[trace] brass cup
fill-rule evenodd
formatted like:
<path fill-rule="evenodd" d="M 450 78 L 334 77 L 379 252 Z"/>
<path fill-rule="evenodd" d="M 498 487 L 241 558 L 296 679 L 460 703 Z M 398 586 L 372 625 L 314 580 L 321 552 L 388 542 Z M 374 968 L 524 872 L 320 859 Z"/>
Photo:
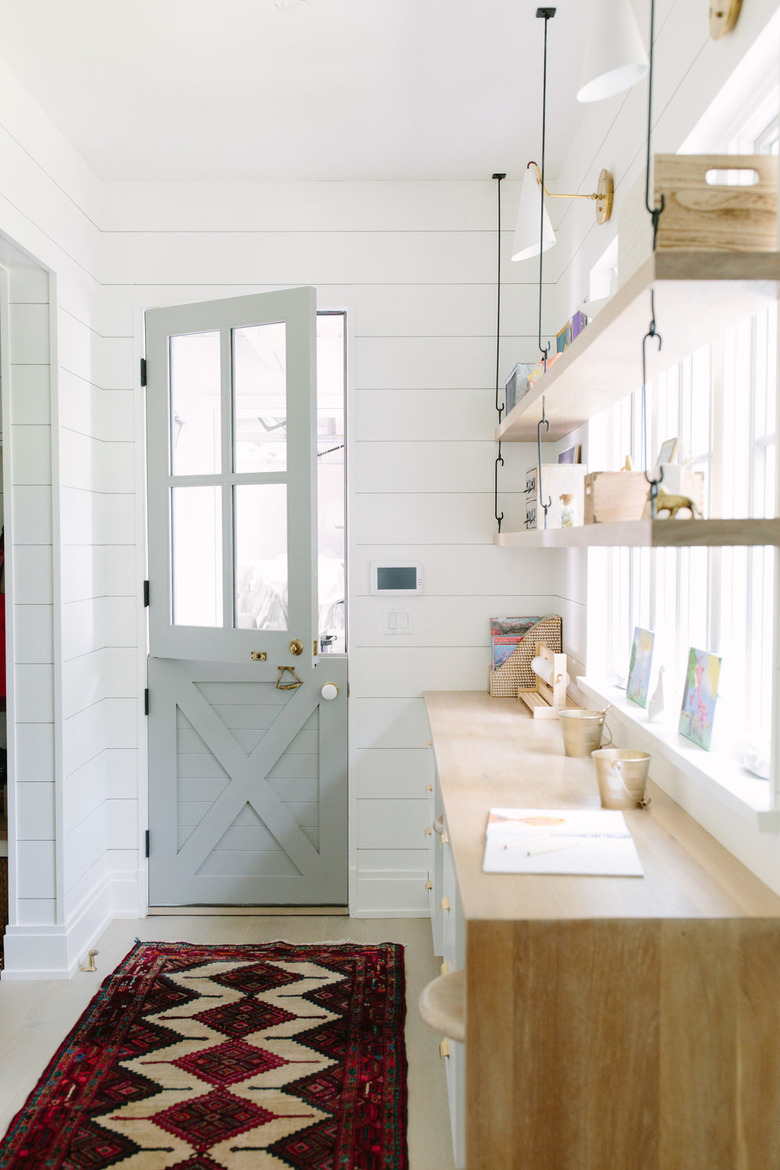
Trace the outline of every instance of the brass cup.
<path fill-rule="evenodd" d="M 650 759 L 650 755 L 646 752 L 628 749 L 604 748 L 593 752 L 592 757 L 596 765 L 596 771 L 602 807 L 610 809 L 629 809 L 647 806 L 650 802 L 646 795 L 646 789 Z"/>
<path fill-rule="evenodd" d="M 583 709 L 561 709 L 559 715 L 565 754 L 570 757 L 585 757 L 601 747 L 605 724 L 606 711 L 598 711 Z M 612 740 L 608 727 L 606 729 L 608 737 L 605 744 L 610 744 Z"/>

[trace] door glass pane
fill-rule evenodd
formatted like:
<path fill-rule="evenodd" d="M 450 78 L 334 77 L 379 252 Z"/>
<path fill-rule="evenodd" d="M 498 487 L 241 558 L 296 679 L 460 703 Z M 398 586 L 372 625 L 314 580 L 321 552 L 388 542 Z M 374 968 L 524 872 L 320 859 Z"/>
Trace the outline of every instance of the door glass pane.
<path fill-rule="evenodd" d="M 174 625 L 218 627 L 223 625 L 221 488 L 215 486 L 174 487 L 171 492 L 172 528 L 172 620 Z"/>
<path fill-rule="evenodd" d="M 254 326 L 233 330 L 234 422 L 234 470 L 240 473 L 278 471 L 286 471 L 287 406 L 286 395 L 286 324 L 282 322 Z"/>
<path fill-rule="evenodd" d="M 237 627 L 271 630 L 288 630 L 287 491 L 285 484 L 253 484 L 234 487 L 234 523 L 236 570 L 235 623 Z"/>
<path fill-rule="evenodd" d="M 170 455 L 171 475 L 214 474 L 221 470 L 220 377 L 220 331 L 170 337 Z"/>
<path fill-rule="evenodd" d="M 319 586 L 318 629 L 321 653 L 344 653 L 346 649 L 345 632 L 345 557 L 345 316 L 343 312 L 322 312 L 317 316 L 317 429 Z"/>

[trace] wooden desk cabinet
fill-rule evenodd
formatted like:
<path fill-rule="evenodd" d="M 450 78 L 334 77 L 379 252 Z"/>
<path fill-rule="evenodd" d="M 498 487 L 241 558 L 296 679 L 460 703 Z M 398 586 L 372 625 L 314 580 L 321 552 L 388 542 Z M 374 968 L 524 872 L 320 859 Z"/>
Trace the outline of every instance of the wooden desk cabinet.
<path fill-rule="evenodd" d="M 780 1170 L 780 899 L 652 784 L 652 807 L 625 814 L 644 866 L 644 878 L 491 875 L 482 873 L 485 825 L 490 806 L 599 807 L 594 764 L 564 757 L 558 722 L 527 719 L 518 702 L 465 691 L 426 694 L 444 814 L 449 834 L 465 934 L 466 1000 L 465 1087 L 466 1167 L 475 1170 Z"/>

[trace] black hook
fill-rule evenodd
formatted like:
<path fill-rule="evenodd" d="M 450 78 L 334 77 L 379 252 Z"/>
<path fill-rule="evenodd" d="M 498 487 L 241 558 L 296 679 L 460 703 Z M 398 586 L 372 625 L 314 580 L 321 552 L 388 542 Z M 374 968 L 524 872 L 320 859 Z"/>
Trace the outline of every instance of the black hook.
<path fill-rule="evenodd" d="M 656 519 L 656 503 L 659 486 L 663 479 L 663 467 L 659 468 L 660 474 L 658 478 L 649 476 L 647 471 L 648 459 L 647 434 L 647 403 L 646 398 L 647 376 L 647 343 L 652 339 L 657 340 L 659 352 L 662 347 L 662 337 L 657 331 L 655 316 L 654 289 L 651 289 L 651 318 L 648 330 L 643 337 L 642 344 L 642 429 L 643 459 L 645 467 L 644 476 L 650 487 L 651 518 Z"/>
<path fill-rule="evenodd" d="M 541 437 L 541 429 L 544 424 L 548 432 L 550 424 L 546 417 L 545 408 L 545 398 L 542 394 L 542 416 L 537 425 L 537 469 L 538 501 L 544 512 L 544 527 L 546 530 L 547 522 L 547 513 L 552 503 L 551 497 L 548 497 L 546 504 L 543 500 L 542 481 L 542 460 Z"/>
<path fill-rule="evenodd" d="M 652 287 L 650 291 L 651 301 L 651 318 L 648 330 L 643 338 L 643 365 L 642 369 L 643 383 L 644 387 L 647 381 L 646 374 L 646 345 L 648 340 L 653 339 L 657 339 L 659 352 L 662 347 L 662 337 L 657 331 L 655 312 L 654 291 Z"/>
<path fill-rule="evenodd" d="M 501 452 L 501 444 L 499 441 L 498 454 L 494 464 L 494 513 L 497 524 L 497 530 L 500 535 L 501 529 L 501 524 L 504 517 L 503 510 L 499 516 L 498 509 L 498 471 L 499 463 L 502 467 L 504 463 Z"/>

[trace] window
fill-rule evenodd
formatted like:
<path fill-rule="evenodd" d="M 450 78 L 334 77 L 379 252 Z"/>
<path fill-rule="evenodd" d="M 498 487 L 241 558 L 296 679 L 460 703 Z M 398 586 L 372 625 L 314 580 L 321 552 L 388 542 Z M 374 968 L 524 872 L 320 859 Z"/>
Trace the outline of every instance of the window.
<path fill-rule="evenodd" d="M 690 646 L 720 654 L 722 663 L 713 747 L 767 777 L 772 717 L 775 568 L 774 548 L 721 548 L 592 550 L 589 563 L 589 669 L 622 680 L 627 673 L 634 626 L 655 630 L 654 667 L 664 665 L 667 720 L 676 727 Z M 663 440 L 679 437 L 682 461 L 704 476 L 706 516 L 759 517 L 776 515 L 777 311 L 774 307 L 754 319 L 738 324 L 717 341 L 647 387 L 647 453 L 643 450 L 641 389 L 591 424 L 589 459 L 590 467 L 620 467 L 630 451 L 635 467 L 653 466 Z M 753 139 L 757 153 L 778 153 L 780 121 L 776 115 Z"/>
<path fill-rule="evenodd" d="M 344 653 L 346 649 L 346 454 L 345 408 L 346 392 L 346 314 L 341 311 L 320 311 L 317 315 L 317 398 L 318 530 L 319 627 L 320 648 L 323 653 Z"/>

